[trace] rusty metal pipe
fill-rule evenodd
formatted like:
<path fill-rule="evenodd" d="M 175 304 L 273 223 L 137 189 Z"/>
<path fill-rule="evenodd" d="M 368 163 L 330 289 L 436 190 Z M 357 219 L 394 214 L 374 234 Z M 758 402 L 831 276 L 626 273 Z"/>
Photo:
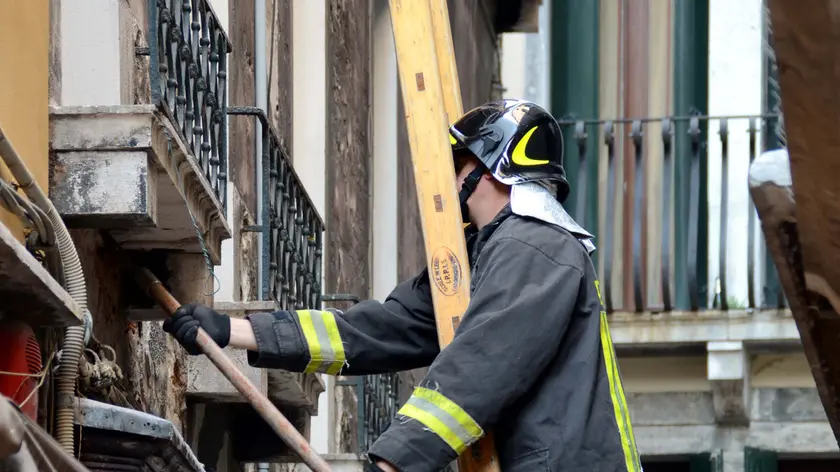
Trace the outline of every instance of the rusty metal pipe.
<path fill-rule="evenodd" d="M 236 366 L 233 362 L 203 329 L 198 328 L 197 343 L 202 351 L 221 372 L 246 399 L 289 447 L 299 454 L 303 461 L 315 472 L 331 472 L 328 464 L 315 452 L 307 441 L 265 395 L 261 394 L 257 388 Z M 135 278 L 138 283 L 170 316 L 182 305 L 163 287 L 159 280 L 147 269 L 140 268 L 136 271 Z"/>

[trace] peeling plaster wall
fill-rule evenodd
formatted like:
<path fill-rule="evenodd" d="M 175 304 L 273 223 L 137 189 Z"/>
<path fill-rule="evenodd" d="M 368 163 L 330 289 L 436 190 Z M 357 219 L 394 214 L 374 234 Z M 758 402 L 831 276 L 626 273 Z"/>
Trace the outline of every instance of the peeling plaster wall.
<path fill-rule="evenodd" d="M 167 419 L 180 429 L 183 425 L 186 387 L 185 352 L 161 327 L 162 322 L 145 322 L 129 323 L 124 315 L 127 303 L 122 290 L 137 290 L 130 279 L 124 277 L 119 268 L 115 254 L 103 246 L 102 238 L 97 230 L 72 230 L 72 236 L 80 257 L 87 282 L 89 308 L 93 316 L 95 337 L 102 343 L 115 349 L 118 364 L 124 372 L 124 388 L 128 398 L 144 411 Z M 202 297 L 205 267 L 201 255 L 172 255 L 166 263 L 170 277 L 168 283 L 176 298 L 207 302 L 206 297 Z"/>
<path fill-rule="evenodd" d="M 292 148 L 292 12 L 292 1 L 277 2 L 267 1 L 266 32 L 268 38 L 266 42 L 268 63 L 266 68 L 270 77 L 267 83 L 269 89 L 268 112 L 269 119 L 280 135 L 280 140 L 289 152 Z M 275 12 L 274 5 L 278 6 Z"/>
<path fill-rule="evenodd" d="M 229 34 L 234 49 L 229 56 L 229 106 L 255 106 L 254 35 L 254 0 L 238 0 L 229 2 L 230 29 Z M 239 190 L 244 206 L 253 214 L 256 210 L 256 192 L 254 159 L 255 153 L 255 139 L 259 125 L 253 117 L 240 117 L 234 116 L 229 118 L 229 164 L 232 184 Z"/>
<path fill-rule="evenodd" d="M 255 117 L 245 116 L 230 116 L 229 121 L 229 153 L 232 188 L 230 205 L 233 236 L 234 266 L 233 299 L 240 301 L 260 299 L 257 289 L 258 233 L 240 231 L 242 227 L 256 224 L 257 194 L 255 140 L 261 126 Z M 287 151 L 291 150 L 292 125 L 291 120 L 292 107 L 291 42 L 292 35 L 291 2 L 270 2 L 266 3 L 266 56 L 269 91 L 269 107 L 267 115 Z M 229 1 L 230 36 L 233 47 L 229 60 L 230 82 L 230 106 L 251 106 L 255 104 L 255 81 L 254 0 Z"/>
<path fill-rule="evenodd" d="M 330 0 L 328 4 L 327 74 L 328 82 L 327 113 L 327 250 L 325 293 L 351 293 L 364 299 L 370 296 L 370 249 L 371 201 L 370 196 L 372 147 L 369 132 L 371 117 L 370 93 L 371 81 L 370 30 L 370 2 L 366 0 Z M 355 452 L 355 418 L 348 413 L 355 411 L 355 396 L 350 389 L 336 389 L 337 416 L 335 426 L 341 437 L 336 439 L 337 452 Z"/>

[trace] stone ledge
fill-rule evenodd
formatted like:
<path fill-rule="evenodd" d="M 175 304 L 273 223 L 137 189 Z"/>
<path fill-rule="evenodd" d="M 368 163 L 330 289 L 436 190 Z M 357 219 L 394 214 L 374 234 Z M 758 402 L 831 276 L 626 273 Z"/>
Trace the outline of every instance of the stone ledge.
<path fill-rule="evenodd" d="M 789 311 L 734 311 L 724 312 L 711 310 L 703 312 L 676 312 L 657 314 L 633 314 L 615 313 L 610 316 L 609 325 L 614 344 L 623 348 L 676 345 L 684 346 L 688 343 L 703 344 L 714 341 L 736 341 L 761 344 L 788 344 L 799 343 L 800 339 L 797 327 Z"/>
<path fill-rule="evenodd" d="M 277 310 L 275 303 L 271 301 L 227 302 L 215 302 L 213 305 L 214 310 L 220 313 L 225 314 L 234 318 L 243 318 L 251 313 L 270 312 Z M 132 321 L 158 321 L 166 319 L 169 316 L 161 308 L 156 306 L 151 308 L 131 308 L 126 311 L 127 318 Z"/>
<path fill-rule="evenodd" d="M 236 318 L 243 318 L 249 314 L 253 313 L 268 312 L 272 312 L 278 310 L 277 305 L 272 301 L 252 301 L 242 302 L 218 301 L 214 303 L 214 309 L 218 312 L 223 313 Z"/>
<path fill-rule="evenodd" d="M 714 425 L 633 426 L 637 446 L 641 455 L 649 456 L 701 454 L 717 450 L 742 451 L 745 446 L 789 454 L 808 454 L 835 453 L 839 450 L 828 422 L 754 422 L 747 428 L 721 427 Z"/>
<path fill-rule="evenodd" d="M 53 165 L 50 190 L 60 214 L 71 227 L 108 229 L 123 248 L 141 250 L 160 249 L 199 254 L 202 250 L 195 227 L 199 228 L 213 264 L 220 264 L 220 242 L 230 237 L 231 232 L 224 215 L 224 208 L 194 157 L 190 156 L 184 143 L 168 118 L 151 105 L 52 107 L 50 124 L 51 148 Z M 190 213 L 196 217 L 194 227 Z"/>
<path fill-rule="evenodd" d="M 187 358 L 187 395 L 197 400 L 212 403 L 242 403 L 247 401 L 241 394 L 207 357 L 203 356 L 191 356 Z M 232 360 L 237 367 L 250 381 L 256 385 L 261 393 L 267 394 L 269 385 L 268 374 L 266 370 L 252 367 L 248 364 L 246 351 L 228 348 L 223 350 Z"/>
<path fill-rule="evenodd" d="M 626 397 L 630 409 L 634 427 L 655 426 L 714 425 L 717 421 L 712 391 L 700 392 L 659 392 L 647 393 L 627 392 Z M 795 423 L 810 422 L 825 423 L 827 419 L 815 388 L 752 388 L 749 393 L 750 399 L 749 421 L 755 423 Z"/>
<path fill-rule="evenodd" d="M 78 307 L 70 296 L 10 232 L 0 221 L 0 301 L 0 315 L 22 320 L 33 326 L 68 326 L 82 324 L 82 315 Z"/>

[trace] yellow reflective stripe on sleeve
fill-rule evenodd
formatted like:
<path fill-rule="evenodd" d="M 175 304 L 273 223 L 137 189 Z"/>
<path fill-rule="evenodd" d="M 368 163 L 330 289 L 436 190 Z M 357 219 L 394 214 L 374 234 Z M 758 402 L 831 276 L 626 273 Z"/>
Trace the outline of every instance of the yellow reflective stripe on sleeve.
<path fill-rule="evenodd" d="M 417 387 L 405 405 L 399 410 L 398 415 L 403 416 L 417 420 L 447 443 L 457 454 L 461 454 L 466 448 L 481 438 L 484 434 L 483 430 L 473 418 L 458 405 L 447 398 L 439 392 L 421 387 Z"/>
<path fill-rule="evenodd" d="M 335 360 L 327 370 L 326 373 L 330 375 L 337 375 L 343 366 L 346 359 L 346 356 L 336 321 L 334 313 L 327 311 L 322 312 L 322 319 L 324 323 L 329 341 Z"/>
<path fill-rule="evenodd" d="M 642 472 L 641 464 L 639 459 L 631 424 L 630 417 L 617 365 L 615 353 L 609 329 L 606 311 L 602 309 L 600 313 L 600 334 L 605 363 L 605 369 L 607 374 L 616 423 L 618 427 L 621 442 L 625 457 L 625 464 L 628 472 Z M 604 306 L 600 291 L 599 282 L 595 281 L 595 286 L 601 306 Z"/>
<path fill-rule="evenodd" d="M 346 355 L 333 312 L 314 310 L 301 310 L 296 312 L 305 338 L 310 356 L 310 360 L 304 371 L 306 373 L 326 373 L 330 375 L 337 375 L 345 363 Z"/>
<path fill-rule="evenodd" d="M 480 438 L 483 434 L 482 428 L 475 422 L 471 416 L 458 405 L 447 398 L 437 391 L 421 387 L 417 387 L 412 395 L 418 398 L 426 400 L 450 415 L 466 430 L 468 434 L 476 439 Z"/>

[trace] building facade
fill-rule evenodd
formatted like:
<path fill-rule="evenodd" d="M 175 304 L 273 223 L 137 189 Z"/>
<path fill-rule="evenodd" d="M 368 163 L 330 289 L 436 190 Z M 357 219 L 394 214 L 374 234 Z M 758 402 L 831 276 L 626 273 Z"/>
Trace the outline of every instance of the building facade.
<path fill-rule="evenodd" d="M 6 24 L 0 36 L 2 130 L 60 217 L 47 226 L 26 218 L 28 213 L 0 210 L 3 237 L 0 288 L 0 320 L 21 320 L 34 331 L 41 360 L 35 420 L 86 467 L 140 467 L 150 463 L 159 470 L 293 470 L 298 461 L 239 394 L 204 356 L 190 357 L 160 327 L 166 315 L 132 277 L 132 267 L 146 266 L 179 301 L 203 302 L 235 317 L 266 310 L 326 306 L 347 307 L 361 298 L 384 298 L 396 283 L 418 272 L 425 262 L 387 0 L 127 0 L 41 0 L 0 6 Z M 334 466 L 358 470 L 359 456 L 384 428 L 424 371 L 356 379 L 250 368 L 243 353 L 226 350 L 230 357 Z M 453 0 L 448 2 L 464 105 L 468 108 L 500 96 L 499 32 L 530 28 L 537 3 Z M 53 230 L 69 238 L 42 251 L 23 240 L 25 234 L 52 234 Z M 0 178 L 10 188 L 26 179 L 0 166 Z M 50 264 L 49 254 L 61 256 L 62 264 Z"/>
<path fill-rule="evenodd" d="M 551 27 L 534 34 L 503 34 L 502 79 L 507 93 L 550 103 L 552 112 L 565 123 L 567 148 L 566 167 L 574 188 L 566 206 L 583 226 L 598 236 L 596 261 L 605 285 L 612 332 L 632 413 L 633 425 L 646 471 L 800 471 L 835 470 L 840 466 L 840 455 L 771 261 L 748 193 L 747 176 L 751 162 L 762 153 L 785 146 L 770 23 L 763 0 L 645 1 L 604 0 L 592 2 L 543 2 L 541 16 Z"/>

